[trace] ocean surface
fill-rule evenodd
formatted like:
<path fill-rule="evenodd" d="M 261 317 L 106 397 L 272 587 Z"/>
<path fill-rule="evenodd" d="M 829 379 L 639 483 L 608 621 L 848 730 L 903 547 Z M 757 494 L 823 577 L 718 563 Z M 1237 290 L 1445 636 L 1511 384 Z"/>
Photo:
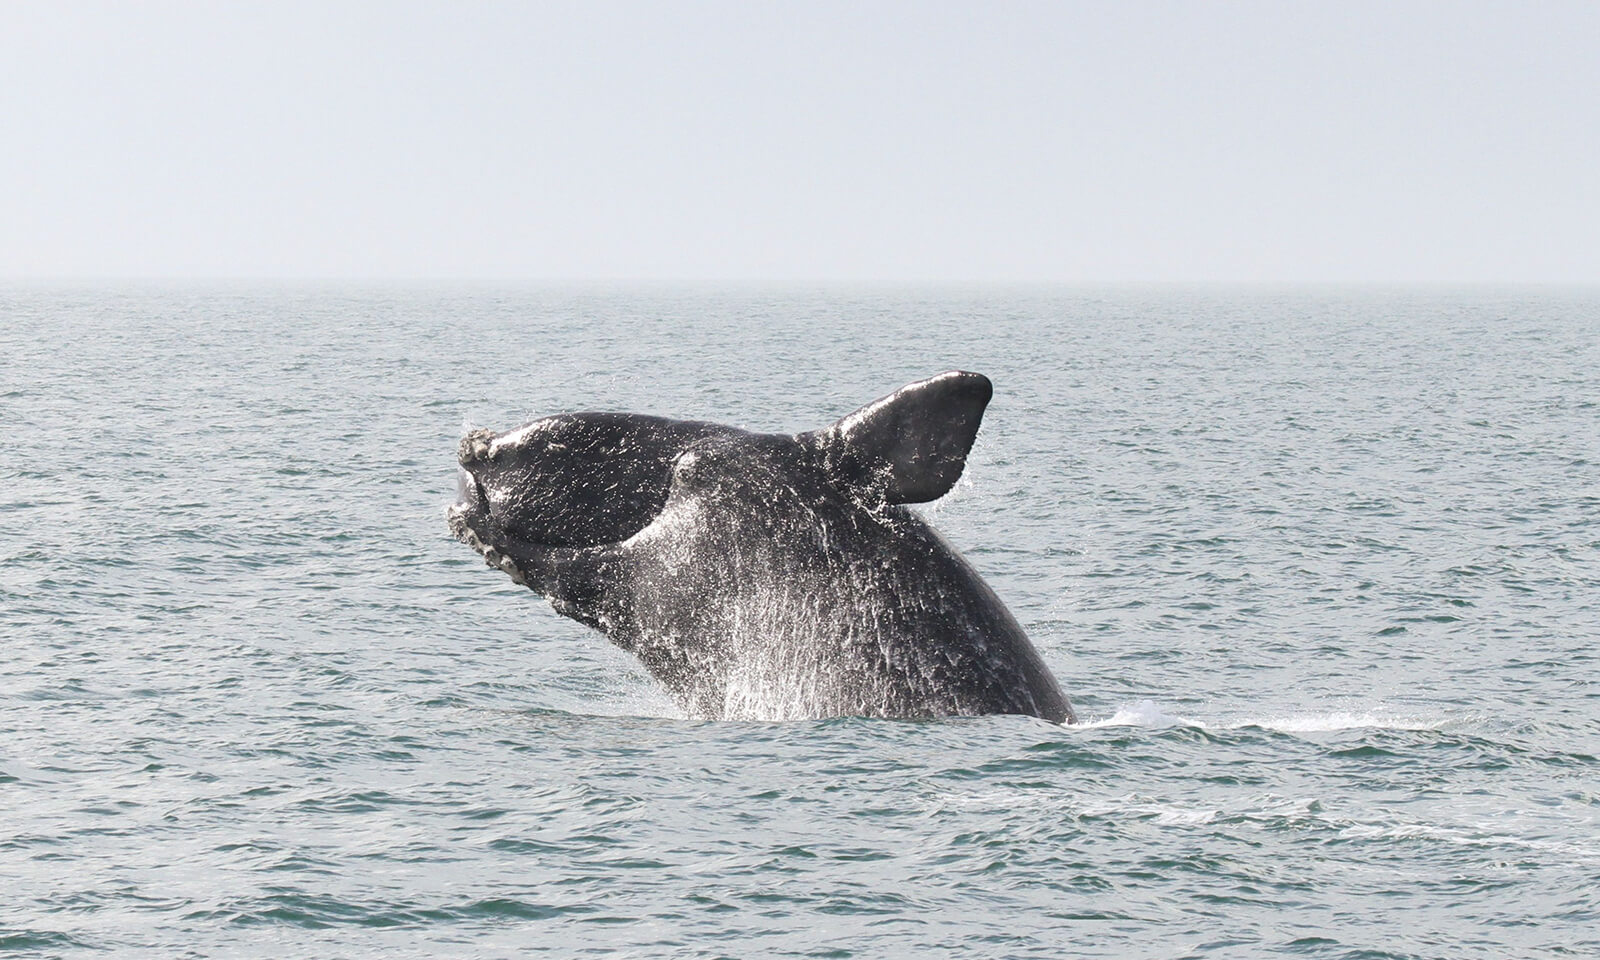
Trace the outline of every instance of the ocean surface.
<path fill-rule="evenodd" d="M 0 953 L 34 957 L 1158 957 L 1479 958 L 1600 956 L 1600 291 L 1464 289 L 749 290 L 104 285 L 0 288 Z M 814 429 L 907 382 L 955 367 L 987 373 L 997 389 L 963 482 L 926 513 L 1007 601 L 1085 721 L 1069 728 L 1027 718 L 710 723 L 686 720 L 629 659 L 449 538 L 442 513 L 455 494 L 454 444 L 467 424 L 504 429 L 544 413 L 603 408 L 717 420 L 771 432 Z"/>

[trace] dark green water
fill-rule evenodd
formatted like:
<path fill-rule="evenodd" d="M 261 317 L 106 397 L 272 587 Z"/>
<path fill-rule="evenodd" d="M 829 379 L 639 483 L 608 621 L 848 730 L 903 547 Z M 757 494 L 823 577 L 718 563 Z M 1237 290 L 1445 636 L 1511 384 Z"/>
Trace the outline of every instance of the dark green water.
<path fill-rule="evenodd" d="M 105 287 L 0 291 L 0 950 L 28 956 L 513 957 L 1588 957 L 1600 950 L 1600 294 L 1552 291 L 650 292 Z M 998 388 L 964 482 L 929 513 L 1025 625 L 1087 722 L 1067 729 L 1028 719 L 710 723 L 684 721 L 628 660 L 448 539 L 441 511 L 454 495 L 453 448 L 465 421 L 503 428 L 544 412 L 615 409 L 718 420 L 762 430 L 812 429 L 904 383 L 954 366 L 988 373 Z"/>

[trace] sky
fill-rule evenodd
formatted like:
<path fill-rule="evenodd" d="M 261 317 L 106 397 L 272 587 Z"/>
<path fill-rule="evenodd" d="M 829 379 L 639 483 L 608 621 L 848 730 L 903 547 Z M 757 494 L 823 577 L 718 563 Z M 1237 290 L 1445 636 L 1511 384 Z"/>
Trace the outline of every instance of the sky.
<path fill-rule="evenodd" d="M 68 0 L 0 0 L 0 278 L 283 278 L 1082 283 L 1152 282 L 1600 283 L 1600 2 L 939 3 L 935 2 L 431 3 L 375 2 L 79 3 Z"/>

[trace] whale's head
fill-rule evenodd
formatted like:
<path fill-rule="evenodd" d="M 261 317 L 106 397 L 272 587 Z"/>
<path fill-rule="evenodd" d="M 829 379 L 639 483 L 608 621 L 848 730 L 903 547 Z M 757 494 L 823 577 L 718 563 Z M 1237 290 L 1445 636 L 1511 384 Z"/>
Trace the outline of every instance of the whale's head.
<path fill-rule="evenodd" d="M 712 435 L 737 432 L 717 425 L 615 413 L 577 413 L 545 417 L 503 434 L 476 429 L 462 438 L 458 451 L 458 499 L 448 512 L 452 531 L 466 541 L 470 532 L 483 546 L 518 542 L 551 547 L 589 547 L 626 540 L 645 527 L 660 511 L 668 496 L 674 462 L 694 443 Z"/>

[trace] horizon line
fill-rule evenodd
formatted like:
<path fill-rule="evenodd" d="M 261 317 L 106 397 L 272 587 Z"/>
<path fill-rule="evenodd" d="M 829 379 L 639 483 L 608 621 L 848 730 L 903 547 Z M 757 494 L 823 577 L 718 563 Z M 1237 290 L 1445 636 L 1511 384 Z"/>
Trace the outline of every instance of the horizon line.
<path fill-rule="evenodd" d="M 0 284 L 17 286 L 88 284 L 226 284 L 319 285 L 327 284 L 394 285 L 491 285 L 545 287 L 731 287 L 740 288 L 849 287 L 941 288 L 960 287 L 1001 288 L 1098 288 L 1110 287 L 1271 288 L 1581 288 L 1600 287 L 1600 279 L 1419 279 L 1391 278 L 1377 279 L 1141 278 L 1067 279 L 972 277 L 791 277 L 623 275 L 604 276 L 468 275 L 431 274 L 105 274 L 0 275 Z"/>

